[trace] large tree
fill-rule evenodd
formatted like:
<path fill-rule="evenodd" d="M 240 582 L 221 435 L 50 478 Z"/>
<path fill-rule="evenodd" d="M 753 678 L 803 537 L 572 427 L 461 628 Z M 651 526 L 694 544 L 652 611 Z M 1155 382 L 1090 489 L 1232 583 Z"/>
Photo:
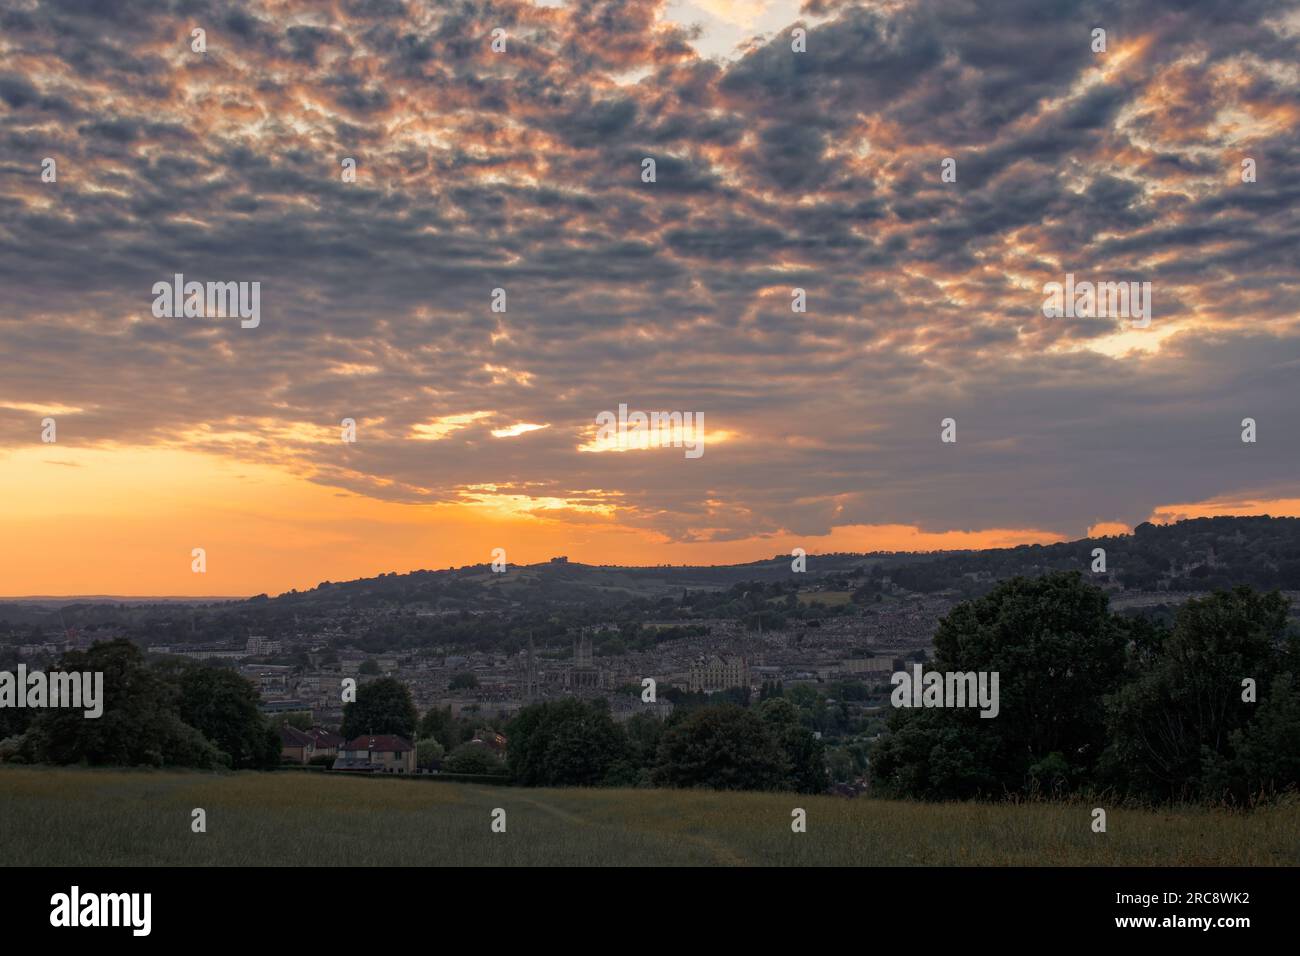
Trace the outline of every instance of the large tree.
<path fill-rule="evenodd" d="M 93 765 L 218 767 L 224 763 L 224 755 L 196 729 L 184 722 L 179 715 L 179 687 L 160 671 L 147 665 L 139 648 L 126 639 L 95 643 L 89 650 L 68 652 L 53 670 L 103 673 L 103 714 L 97 718 L 87 718 L 77 709 L 50 709 L 43 712 L 28 730 L 24 746 L 25 754 L 36 761 L 56 764 L 85 763 Z"/>
<path fill-rule="evenodd" d="M 652 778 L 657 785 L 682 788 L 703 787 L 724 790 L 778 790 L 785 784 L 789 767 L 787 758 L 770 727 L 752 711 L 732 704 L 699 708 L 682 717 L 672 716 L 660 742 Z"/>
<path fill-rule="evenodd" d="M 1276 784 L 1296 757 L 1283 753 L 1279 762 L 1264 763 L 1264 744 L 1292 719 L 1294 686 L 1286 669 L 1295 650 L 1286 644 L 1287 602 L 1279 593 L 1260 594 L 1244 586 L 1187 601 L 1177 612 L 1172 629 L 1133 651 L 1128 683 L 1109 700 L 1109 721 L 1112 738 L 1107 767 L 1126 789 L 1149 798 L 1245 797 L 1250 776 Z M 1243 680 L 1254 681 L 1257 702 L 1243 700 Z M 1255 717 L 1262 721 L 1257 728 L 1247 727 Z"/>
<path fill-rule="evenodd" d="M 230 766 L 236 769 L 268 769 L 279 765 L 280 745 L 278 734 L 265 720 L 258 709 L 259 694 L 250 681 L 227 668 L 198 665 L 191 665 L 181 673 L 179 681 L 179 707 L 181 719 L 202 733 L 228 756 Z"/>
<path fill-rule="evenodd" d="M 801 721 L 800 710 L 790 701 L 780 697 L 767 700 L 759 708 L 759 716 L 766 723 L 785 753 L 787 765 L 785 787 L 796 792 L 809 793 L 821 793 L 826 791 L 830 784 L 824 745 Z"/>
<path fill-rule="evenodd" d="M 1231 758 L 1222 758 L 1208 767 L 1203 783 L 1203 793 L 1216 798 L 1227 798 L 1244 803 L 1260 798 L 1267 798 L 1300 787 L 1300 687 L 1292 673 L 1288 672 L 1275 678 L 1249 725 L 1231 733 Z"/>
<path fill-rule="evenodd" d="M 412 738 L 416 727 L 418 716 L 408 688 L 396 678 L 384 677 L 359 685 L 356 701 L 345 704 L 340 734 L 348 740 L 364 734 L 389 734 Z"/>
<path fill-rule="evenodd" d="M 422 739 L 436 739 L 449 752 L 462 742 L 461 728 L 451 712 L 450 706 L 441 708 L 431 708 L 419 722 L 418 733 Z"/>
<path fill-rule="evenodd" d="M 1089 781 L 1106 744 L 1104 696 L 1119 684 L 1131 628 L 1108 611 L 1106 595 L 1097 587 L 1084 582 L 1078 572 L 1057 572 L 1034 579 L 1016 578 L 1000 583 L 984 597 L 957 605 L 940 623 L 934 640 L 935 656 L 929 671 L 999 674 L 999 711 L 995 718 L 981 718 L 976 708 L 896 710 L 889 720 L 890 733 L 877 747 L 872 759 L 872 780 L 884 790 L 922 798 L 945 799 L 1035 788 L 1049 776 L 1053 785 L 1071 787 Z"/>
<path fill-rule="evenodd" d="M 606 782 L 612 768 L 626 760 L 629 750 L 625 733 L 601 704 L 568 699 L 531 705 L 522 709 L 507 727 L 507 762 L 517 782 L 531 786 L 595 786 Z"/>

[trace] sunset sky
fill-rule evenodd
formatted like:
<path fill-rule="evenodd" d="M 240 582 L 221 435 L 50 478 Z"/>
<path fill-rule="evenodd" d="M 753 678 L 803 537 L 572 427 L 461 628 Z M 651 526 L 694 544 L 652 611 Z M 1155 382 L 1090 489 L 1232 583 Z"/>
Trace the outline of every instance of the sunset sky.
<path fill-rule="evenodd" d="M 0 594 L 244 595 L 395 571 L 485 563 L 498 546 L 517 564 L 561 554 L 589 563 L 735 563 L 784 553 L 988 547 L 1126 531 L 1138 522 L 1213 514 L 1300 513 L 1300 11 L 1281 1 L 1080 3 L 1037 0 L 692 0 L 160 2 L 156 0 L 8 0 L 0 23 Z M 1071 273 L 1080 280 L 1151 282 L 1153 319 L 1146 329 L 1117 318 L 1044 318 L 1042 287 Z M 616 449 L 598 439 L 596 417 L 619 406 L 704 415 L 705 453 L 693 460 L 679 447 Z M 154 317 L 152 286 L 179 273 L 187 280 L 261 282 L 261 319 Z M 194 547 L 207 549 L 207 574 L 190 571 Z M 956 419 L 957 443 L 940 442 L 942 419 Z M 807 29 L 807 53 L 792 52 L 792 28 Z M 792 289 L 806 289 L 807 313 L 791 312 Z M 1257 420 L 1258 441 L 1240 441 L 1245 417 Z M 956 182 L 940 181 L 943 158 L 956 159 Z M 656 182 L 641 181 L 643 158 L 656 159 Z M 356 443 L 341 440 L 342 419 L 356 420 Z M 193 28 L 206 30 L 206 53 L 191 50 Z M 1091 50 L 1096 27 L 1107 30 L 1106 53 Z M 342 181 L 343 159 L 356 159 L 356 182 Z M 44 418 L 56 420 L 57 441 L 42 442 Z M 495 288 L 507 291 L 506 312 L 491 311 Z M 56 160 L 57 181 L 42 181 L 44 158 Z M 491 49 L 493 29 L 506 30 L 506 52 Z"/>

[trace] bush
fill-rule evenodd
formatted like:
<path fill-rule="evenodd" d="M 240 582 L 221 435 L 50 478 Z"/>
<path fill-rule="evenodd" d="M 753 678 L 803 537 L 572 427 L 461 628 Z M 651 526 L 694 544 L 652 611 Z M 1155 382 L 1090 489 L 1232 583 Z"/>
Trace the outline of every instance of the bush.
<path fill-rule="evenodd" d="M 442 769 L 449 773 L 462 774 L 502 774 L 506 772 L 504 765 L 490 749 L 480 744 L 468 743 L 458 746 L 442 763 Z"/>
<path fill-rule="evenodd" d="M 445 753 L 445 749 L 436 739 L 428 738 L 415 741 L 416 753 L 416 764 L 419 769 L 437 769 L 441 760 Z"/>

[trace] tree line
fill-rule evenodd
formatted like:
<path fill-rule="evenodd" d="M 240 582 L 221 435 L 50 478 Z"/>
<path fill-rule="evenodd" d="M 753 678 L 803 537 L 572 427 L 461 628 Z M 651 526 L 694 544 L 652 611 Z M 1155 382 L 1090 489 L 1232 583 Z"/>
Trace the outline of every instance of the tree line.
<path fill-rule="evenodd" d="M 740 695 L 722 694 L 711 704 L 693 700 L 666 720 L 647 714 L 636 714 L 623 724 L 614 719 L 606 700 L 563 699 L 527 705 L 507 722 L 453 718 L 448 708 L 433 708 L 420 720 L 406 687 L 394 678 L 382 678 L 359 686 L 356 702 L 345 706 L 343 733 L 388 733 L 415 738 L 419 763 L 432 758 L 445 773 L 508 774 L 516 784 L 527 786 L 707 787 L 717 789 L 824 791 L 830 786 L 823 745 L 804 724 L 798 706 L 777 696 L 751 708 L 736 702 Z M 471 729 L 486 726 L 501 730 L 509 740 L 504 762 L 488 747 L 470 742 Z"/>
<path fill-rule="evenodd" d="M 269 769 L 280 763 L 279 732 L 259 713 L 257 689 L 233 670 L 172 658 L 148 662 L 139 647 L 126 639 L 116 639 L 64 654 L 55 670 L 104 672 L 104 714 L 89 720 L 78 709 L 0 709 L 0 759 L 28 763 L 247 769 Z"/>
<path fill-rule="evenodd" d="M 935 800 L 1038 794 L 1103 793 L 1145 802 L 1192 801 L 1246 805 L 1300 786 L 1300 636 L 1288 621 L 1288 602 L 1279 594 L 1239 587 L 1186 601 L 1168 623 L 1111 613 L 1106 595 L 1075 572 L 1057 572 L 1034 579 L 1017 578 L 998 584 L 988 595 L 956 606 L 938 625 L 932 669 L 942 672 L 999 672 L 1000 714 L 985 720 L 973 709 L 952 708 L 896 710 L 870 758 L 872 788 L 885 794 Z"/>

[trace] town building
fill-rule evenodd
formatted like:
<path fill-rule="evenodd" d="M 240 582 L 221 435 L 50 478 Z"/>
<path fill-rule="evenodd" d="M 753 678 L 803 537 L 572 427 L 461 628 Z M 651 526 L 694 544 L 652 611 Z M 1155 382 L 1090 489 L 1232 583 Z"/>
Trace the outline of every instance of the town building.
<path fill-rule="evenodd" d="M 333 765 L 333 769 L 358 772 L 413 773 L 416 767 L 416 757 L 414 745 L 403 737 L 392 735 L 362 735 L 343 744 Z"/>
<path fill-rule="evenodd" d="M 288 724 L 280 725 L 279 732 L 281 747 L 281 761 L 286 763 L 307 764 L 315 753 L 315 741 L 311 735 Z"/>
<path fill-rule="evenodd" d="M 722 690 L 734 687 L 748 687 L 752 684 L 749 665 L 744 657 L 712 655 L 691 664 L 689 671 L 689 689 L 693 692 Z"/>
<path fill-rule="evenodd" d="M 280 653 L 282 648 L 282 642 L 262 636 L 250 636 L 247 641 L 246 650 L 248 656 L 258 657 L 275 655 Z"/>

